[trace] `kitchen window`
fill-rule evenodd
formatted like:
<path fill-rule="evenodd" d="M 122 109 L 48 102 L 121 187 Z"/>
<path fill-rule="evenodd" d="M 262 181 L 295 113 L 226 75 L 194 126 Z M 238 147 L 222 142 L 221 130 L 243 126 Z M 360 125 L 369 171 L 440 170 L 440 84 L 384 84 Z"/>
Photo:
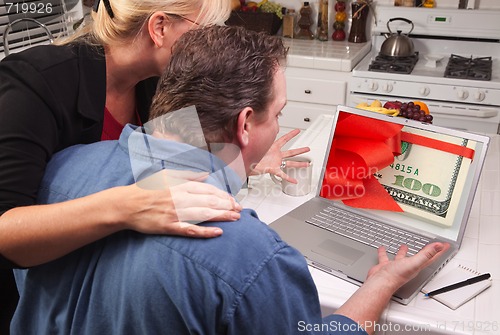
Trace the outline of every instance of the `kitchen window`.
<path fill-rule="evenodd" d="M 51 36 L 56 37 L 67 35 L 73 31 L 72 24 L 74 18 L 82 17 L 81 1 L 76 0 L 0 0 L 0 60 L 7 54 L 20 51 L 33 45 L 49 43 Z"/>

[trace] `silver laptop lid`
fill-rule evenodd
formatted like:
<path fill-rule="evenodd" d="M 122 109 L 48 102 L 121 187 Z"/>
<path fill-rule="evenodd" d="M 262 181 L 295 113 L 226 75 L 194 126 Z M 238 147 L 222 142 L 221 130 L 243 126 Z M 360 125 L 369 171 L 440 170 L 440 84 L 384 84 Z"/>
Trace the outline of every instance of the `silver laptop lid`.
<path fill-rule="evenodd" d="M 460 243 L 462 239 L 488 146 L 490 137 L 436 126 L 430 124 L 344 106 L 338 106 L 318 187 L 318 196 L 332 200 L 338 205 L 426 235 Z"/>

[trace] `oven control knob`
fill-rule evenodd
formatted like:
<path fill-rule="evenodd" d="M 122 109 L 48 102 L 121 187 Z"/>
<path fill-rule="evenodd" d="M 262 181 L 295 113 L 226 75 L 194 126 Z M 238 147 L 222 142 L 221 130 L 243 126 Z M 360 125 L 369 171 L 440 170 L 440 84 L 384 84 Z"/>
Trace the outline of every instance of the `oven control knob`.
<path fill-rule="evenodd" d="M 369 81 L 368 88 L 372 91 L 377 91 L 378 89 L 378 83 L 375 81 L 371 81 L 370 83 Z"/>
<path fill-rule="evenodd" d="M 390 83 L 386 83 L 382 86 L 382 90 L 387 93 L 391 92 L 393 89 L 393 85 Z"/>
<path fill-rule="evenodd" d="M 430 88 L 426 86 L 424 86 L 419 89 L 419 92 L 422 97 L 423 96 L 428 96 L 430 92 Z"/>
<path fill-rule="evenodd" d="M 461 100 L 466 100 L 469 95 L 468 91 L 463 89 L 461 89 L 457 91 L 457 97 Z"/>
<path fill-rule="evenodd" d="M 486 96 L 485 92 L 481 91 L 477 91 L 474 95 L 474 100 L 478 102 L 479 102 L 484 100 Z"/>

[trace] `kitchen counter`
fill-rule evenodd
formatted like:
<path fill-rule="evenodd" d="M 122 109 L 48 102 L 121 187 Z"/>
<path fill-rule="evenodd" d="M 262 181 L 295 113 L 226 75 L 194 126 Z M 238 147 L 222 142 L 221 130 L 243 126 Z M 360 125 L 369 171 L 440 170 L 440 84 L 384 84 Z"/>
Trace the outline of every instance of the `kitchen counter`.
<path fill-rule="evenodd" d="M 337 41 L 301 40 L 297 39 L 283 38 L 284 44 L 289 47 L 288 60 L 288 66 L 293 67 L 308 68 L 346 72 L 350 72 L 354 67 L 371 49 L 371 42 L 361 43 L 352 43 L 345 41 Z"/>
<path fill-rule="evenodd" d="M 497 259 L 500 254 L 500 194 L 500 135 L 491 135 L 491 141 L 461 249 L 445 268 L 437 276 L 454 266 L 461 264 L 478 271 L 491 273 L 494 282 L 490 288 L 456 310 L 452 310 L 432 299 L 425 299 L 421 293 L 411 301 L 409 305 L 405 306 L 392 301 L 383 313 L 379 322 L 383 330 L 376 333 L 377 335 L 416 334 L 500 334 L 500 328 L 500 264 Z M 270 223 L 312 197 L 316 194 L 316 186 L 320 176 L 322 164 L 325 157 L 326 147 L 333 119 L 333 115 L 323 115 L 316 120 L 298 138 L 293 147 L 309 146 L 312 150 L 307 154 L 313 161 L 313 190 L 307 196 L 295 197 L 285 195 L 277 185 L 266 175 L 250 178 L 249 189 L 238 195 L 243 206 L 255 209 L 262 221 Z M 309 268 L 318 289 L 323 315 L 331 314 L 359 288 L 355 285 L 314 268 Z"/>

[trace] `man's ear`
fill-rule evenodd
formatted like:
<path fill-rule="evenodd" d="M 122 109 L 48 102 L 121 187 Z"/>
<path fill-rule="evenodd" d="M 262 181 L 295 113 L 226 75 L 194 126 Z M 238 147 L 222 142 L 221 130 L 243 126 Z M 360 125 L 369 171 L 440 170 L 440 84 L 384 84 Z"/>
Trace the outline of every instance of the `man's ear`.
<path fill-rule="evenodd" d="M 159 48 L 163 46 L 166 27 L 166 23 L 169 21 L 166 14 L 158 11 L 153 14 L 149 19 L 147 24 L 148 32 L 155 46 Z"/>
<path fill-rule="evenodd" d="M 243 148 L 247 146 L 249 142 L 250 134 L 253 129 L 253 125 L 255 121 L 255 113 L 251 107 L 245 107 L 238 115 L 236 131 L 236 138 L 239 144 L 240 148 Z"/>

